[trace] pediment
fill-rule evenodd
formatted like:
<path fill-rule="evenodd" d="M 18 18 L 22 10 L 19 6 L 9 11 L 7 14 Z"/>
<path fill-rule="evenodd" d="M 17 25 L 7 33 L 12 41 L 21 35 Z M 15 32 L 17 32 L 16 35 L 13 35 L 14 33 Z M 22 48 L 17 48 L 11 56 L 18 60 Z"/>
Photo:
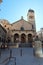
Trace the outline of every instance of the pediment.
<path fill-rule="evenodd" d="M 27 21 L 23 19 L 21 19 L 17 21 L 12 24 L 12 29 L 18 30 L 25 29 L 23 30 L 28 30 L 32 29 L 32 24 Z"/>

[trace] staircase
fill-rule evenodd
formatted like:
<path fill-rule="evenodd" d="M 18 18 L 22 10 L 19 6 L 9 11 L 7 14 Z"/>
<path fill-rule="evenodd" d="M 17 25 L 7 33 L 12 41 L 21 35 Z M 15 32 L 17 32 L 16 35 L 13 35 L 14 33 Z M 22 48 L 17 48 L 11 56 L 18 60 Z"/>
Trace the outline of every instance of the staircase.
<path fill-rule="evenodd" d="M 11 57 L 13 58 L 10 58 L 6 65 L 16 65 L 16 57 Z"/>

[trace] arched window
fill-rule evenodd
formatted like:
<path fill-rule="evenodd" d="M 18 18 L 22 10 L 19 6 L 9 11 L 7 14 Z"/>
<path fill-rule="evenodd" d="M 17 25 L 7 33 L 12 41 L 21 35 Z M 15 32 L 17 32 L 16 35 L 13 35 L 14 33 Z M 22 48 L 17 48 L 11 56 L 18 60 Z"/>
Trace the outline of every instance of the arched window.
<path fill-rule="evenodd" d="M 5 26 L 6 28 L 6 25 Z"/>
<path fill-rule="evenodd" d="M 21 27 L 22 32 L 24 29 L 24 27 Z"/>
<path fill-rule="evenodd" d="M 29 16 L 30 19 L 33 19 L 33 16 Z"/>

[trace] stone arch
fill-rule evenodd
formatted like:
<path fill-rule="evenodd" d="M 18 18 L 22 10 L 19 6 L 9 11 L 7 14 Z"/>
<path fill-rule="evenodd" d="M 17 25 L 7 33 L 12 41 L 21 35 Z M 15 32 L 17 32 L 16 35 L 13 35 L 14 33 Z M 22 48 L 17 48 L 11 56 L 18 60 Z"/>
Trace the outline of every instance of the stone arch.
<path fill-rule="evenodd" d="M 16 33 L 14 35 L 14 41 L 15 43 L 19 42 L 19 35 L 20 34 Z"/>
<path fill-rule="evenodd" d="M 32 42 L 33 38 L 32 34 L 30 32 L 28 35 L 28 42 Z"/>
<path fill-rule="evenodd" d="M 0 38 L 0 43 L 1 41 L 1 36 Z"/>
<path fill-rule="evenodd" d="M 22 33 L 21 36 L 21 43 L 26 43 L 26 37 L 25 33 Z"/>
<path fill-rule="evenodd" d="M 29 47 L 33 47 L 32 46 L 33 37 L 32 34 L 28 34 L 28 39 Z"/>

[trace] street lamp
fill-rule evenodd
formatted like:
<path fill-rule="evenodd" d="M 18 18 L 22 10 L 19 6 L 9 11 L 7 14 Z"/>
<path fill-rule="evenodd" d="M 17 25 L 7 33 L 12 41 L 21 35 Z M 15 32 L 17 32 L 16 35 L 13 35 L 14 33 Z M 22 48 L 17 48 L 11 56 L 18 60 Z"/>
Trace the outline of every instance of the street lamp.
<path fill-rule="evenodd" d="M 20 50 L 20 56 L 22 56 L 22 47 Z"/>

